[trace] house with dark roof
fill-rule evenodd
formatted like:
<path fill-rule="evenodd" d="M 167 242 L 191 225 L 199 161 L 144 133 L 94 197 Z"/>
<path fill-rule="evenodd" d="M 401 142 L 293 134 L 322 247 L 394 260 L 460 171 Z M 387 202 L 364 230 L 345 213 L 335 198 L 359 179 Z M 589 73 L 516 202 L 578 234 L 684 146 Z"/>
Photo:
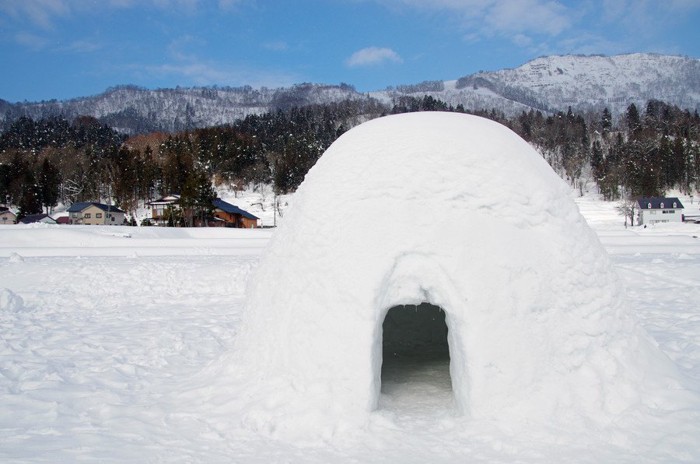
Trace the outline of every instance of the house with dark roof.
<path fill-rule="evenodd" d="M 122 225 L 126 224 L 126 213 L 115 206 L 94 202 L 79 202 L 72 205 L 67 209 L 70 219 L 70 224 L 99 225 Z"/>
<path fill-rule="evenodd" d="M 25 216 L 19 220 L 19 223 L 24 224 L 40 223 L 51 224 L 56 224 L 56 221 L 48 215 L 44 213 L 37 214 L 33 214 Z"/>
<path fill-rule="evenodd" d="M 246 228 L 255 228 L 259 227 L 259 218 L 248 212 L 236 206 L 217 198 L 211 203 L 214 207 L 213 213 L 214 217 L 221 221 L 223 221 L 225 226 L 229 227 Z"/>
<path fill-rule="evenodd" d="M 637 225 L 641 225 L 674 222 L 682 222 L 684 206 L 677 197 L 644 197 L 637 201 L 638 210 L 637 221 Z"/>

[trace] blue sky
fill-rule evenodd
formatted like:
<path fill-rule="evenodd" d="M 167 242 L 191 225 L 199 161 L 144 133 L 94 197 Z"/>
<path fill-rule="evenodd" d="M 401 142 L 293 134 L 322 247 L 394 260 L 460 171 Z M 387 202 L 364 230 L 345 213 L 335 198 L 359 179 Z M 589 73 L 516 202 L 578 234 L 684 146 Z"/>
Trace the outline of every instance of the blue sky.
<path fill-rule="evenodd" d="M 98 94 L 113 85 L 132 84 L 148 88 L 169 88 L 177 86 L 231 86 L 276 87 L 305 82 L 354 85 L 360 91 L 380 90 L 392 85 L 417 83 L 421 81 L 455 79 L 478 71 L 516 67 L 538 56 L 554 54 L 613 54 L 637 52 L 653 52 L 700 57 L 700 0 L 276 0 L 0 0 L 0 98 L 13 102 L 61 99 Z"/>

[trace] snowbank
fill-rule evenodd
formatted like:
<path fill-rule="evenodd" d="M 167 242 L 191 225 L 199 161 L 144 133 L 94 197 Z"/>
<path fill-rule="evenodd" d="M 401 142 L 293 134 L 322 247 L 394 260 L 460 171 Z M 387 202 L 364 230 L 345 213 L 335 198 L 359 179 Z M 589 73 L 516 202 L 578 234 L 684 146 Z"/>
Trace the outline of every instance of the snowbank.
<path fill-rule="evenodd" d="M 429 303 L 445 310 L 456 417 L 460 420 L 485 421 L 510 429 L 531 428 L 604 429 L 613 422 L 636 421 L 697 401 L 684 388 L 675 366 L 661 353 L 624 307 L 617 277 L 597 237 L 586 224 L 569 195 L 569 189 L 530 146 L 505 127 L 478 117 L 444 113 L 423 113 L 386 117 L 363 124 L 340 137 L 308 174 L 249 287 L 245 319 L 234 351 L 210 367 L 201 380 L 208 387 L 196 393 L 197 400 L 215 405 L 212 415 L 237 417 L 249 427 L 272 436 L 296 441 L 370 423 L 380 401 L 382 354 L 382 323 L 388 310 L 399 305 Z"/>

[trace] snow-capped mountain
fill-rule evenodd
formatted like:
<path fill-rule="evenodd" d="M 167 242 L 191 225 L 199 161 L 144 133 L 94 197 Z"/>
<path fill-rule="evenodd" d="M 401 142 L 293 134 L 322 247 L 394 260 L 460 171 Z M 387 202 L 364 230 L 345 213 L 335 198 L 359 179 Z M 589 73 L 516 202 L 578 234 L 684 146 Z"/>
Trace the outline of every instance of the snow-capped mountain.
<path fill-rule="evenodd" d="M 692 110 L 700 108 L 700 60 L 684 57 L 647 54 L 631 54 L 611 57 L 599 56 L 554 56 L 538 58 L 516 69 L 485 73 L 479 73 L 459 79 L 455 84 L 455 90 L 471 87 L 473 93 L 483 87 L 506 99 L 545 110 L 561 110 L 571 106 L 578 111 L 597 110 L 607 107 L 615 114 L 625 110 L 631 103 L 644 104 L 651 98 Z"/>
<path fill-rule="evenodd" d="M 62 116 L 70 119 L 80 116 L 92 116 L 124 133 L 143 133 L 153 131 L 163 131 L 170 132 L 201 127 L 208 127 L 230 123 L 251 114 L 260 114 L 275 109 L 284 109 L 317 103 L 365 98 L 346 85 L 336 86 L 301 84 L 288 88 L 276 89 L 244 87 L 236 88 L 225 87 L 185 88 L 150 90 L 134 86 L 122 86 L 111 88 L 99 95 L 62 101 L 51 100 L 47 102 L 10 104 L 0 100 L 0 120 L 13 120 L 21 116 L 28 116 L 34 119 L 53 116 Z"/>
<path fill-rule="evenodd" d="M 569 55 L 537 58 L 517 68 L 490 72 L 480 72 L 454 80 L 426 82 L 414 85 L 405 85 L 366 94 L 360 93 L 348 85 L 303 84 L 277 89 L 245 87 L 235 88 L 185 88 L 150 90 L 132 86 L 122 86 L 110 89 L 100 95 L 63 101 L 13 104 L 0 100 L 0 122 L 8 122 L 25 115 L 35 119 L 60 115 L 70 119 L 82 115 L 94 116 L 109 125 L 127 133 L 141 133 L 151 131 L 174 131 L 229 123 L 248 115 L 312 104 L 322 104 L 350 100 L 366 101 L 391 106 L 397 97 L 430 95 L 454 106 L 461 105 L 467 110 L 496 109 L 509 115 L 533 108 L 547 112 L 566 110 L 570 105 L 574 111 L 599 110 L 606 107 L 614 114 L 622 113 L 631 102 L 642 107 L 649 99 L 657 99 L 692 111 L 700 109 L 700 60 L 686 57 L 649 54 L 630 54 L 609 57 Z"/>

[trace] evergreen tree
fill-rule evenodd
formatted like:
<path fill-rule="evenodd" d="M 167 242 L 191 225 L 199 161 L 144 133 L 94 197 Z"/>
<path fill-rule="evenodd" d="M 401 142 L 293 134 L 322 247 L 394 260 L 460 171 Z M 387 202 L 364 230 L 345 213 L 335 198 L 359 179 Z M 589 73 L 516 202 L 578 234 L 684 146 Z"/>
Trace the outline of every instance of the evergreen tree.
<path fill-rule="evenodd" d="M 203 169 L 199 168 L 193 171 L 188 177 L 183 187 L 180 199 L 180 204 L 184 212 L 186 225 L 190 226 L 194 225 L 195 219 L 199 219 L 202 226 L 207 225 L 206 219 L 210 216 L 213 210 L 213 202 L 216 198 L 216 193 L 212 185 L 211 180 Z"/>
<path fill-rule="evenodd" d="M 61 182 L 61 175 L 58 169 L 46 157 L 43 161 L 38 173 L 37 185 L 39 194 L 39 201 L 48 214 L 52 214 L 52 208 L 58 203 L 59 195 L 59 189 Z"/>
<path fill-rule="evenodd" d="M 21 194 L 18 204 L 19 210 L 17 217 L 19 220 L 29 215 L 34 214 L 42 213 L 42 206 L 40 198 L 41 194 L 33 173 L 29 170 L 27 170 L 24 175 Z"/>
<path fill-rule="evenodd" d="M 641 131 L 642 127 L 640 118 L 638 110 L 635 104 L 633 103 L 628 106 L 625 116 L 626 124 L 631 136 L 635 137 L 639 135 Z"/>

